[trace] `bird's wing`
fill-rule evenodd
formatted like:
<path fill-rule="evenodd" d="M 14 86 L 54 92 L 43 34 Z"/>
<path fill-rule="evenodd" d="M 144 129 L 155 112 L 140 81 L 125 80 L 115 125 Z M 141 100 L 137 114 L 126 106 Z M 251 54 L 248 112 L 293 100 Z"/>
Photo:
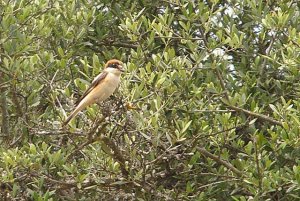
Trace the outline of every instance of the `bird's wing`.
<path fill-rule="evenodd" d="M 84 93 L 77 101 L 75 104 L 77 107 L 78 105 L 92 90 L 102 82 L 107 75 L 109 73 L 105 72 L 103 72 L 96 77 L 95 78 L 89 87 Z"/>

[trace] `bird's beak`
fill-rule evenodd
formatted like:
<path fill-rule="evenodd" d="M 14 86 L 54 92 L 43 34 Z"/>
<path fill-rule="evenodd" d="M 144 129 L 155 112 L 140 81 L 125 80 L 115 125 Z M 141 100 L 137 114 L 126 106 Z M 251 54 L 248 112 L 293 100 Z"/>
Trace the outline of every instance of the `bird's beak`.
<path fill-rule="evenodd" d="M 118 68 L 121 72 L 125 72 L 125 70 L 122 65 L 119 65 Z"/>

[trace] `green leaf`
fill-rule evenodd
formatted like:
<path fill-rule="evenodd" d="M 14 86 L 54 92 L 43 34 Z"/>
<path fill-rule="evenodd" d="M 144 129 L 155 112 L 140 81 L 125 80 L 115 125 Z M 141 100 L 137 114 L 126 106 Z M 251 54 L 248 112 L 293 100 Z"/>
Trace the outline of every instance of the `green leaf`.
<path fill-rule="evenodd" d="M 185 133 L 186 131 L 190 126 L 192 122 L 192 120 L 188 121 L 190 122 L 187 122 L 181 131 L 181 133 Z"/>

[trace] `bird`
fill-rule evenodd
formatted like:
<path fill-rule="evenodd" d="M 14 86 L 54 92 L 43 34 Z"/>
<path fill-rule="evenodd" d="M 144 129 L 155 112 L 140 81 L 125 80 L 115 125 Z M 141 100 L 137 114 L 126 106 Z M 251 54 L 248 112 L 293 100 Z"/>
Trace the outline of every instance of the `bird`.
<path fill-rule="evenodd" d="M 107 62 L 103 71 L 99 75 L 95 77 L 91 84 L 88 88 L 78 100 L 75 104 L 75 108 L 66 119 L 62 124 L 62 127 L 66 126 L 79 112 L 94 103 L 104 101 L 114 93 L 120 82 L 121 73 L 125 71 L 123 67 L 123 63 L 120 61 L 116 59 L 112 59 L 108 61 Z"/>

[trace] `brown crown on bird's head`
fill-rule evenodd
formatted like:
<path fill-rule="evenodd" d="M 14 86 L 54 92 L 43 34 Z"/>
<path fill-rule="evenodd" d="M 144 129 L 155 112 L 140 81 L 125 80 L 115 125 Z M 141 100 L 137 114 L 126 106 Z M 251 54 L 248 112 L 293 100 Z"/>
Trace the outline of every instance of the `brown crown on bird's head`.
<path fill-rule="evenodd" d="M 118 69 L 123 72 L 124 72 L 123 65 L 124 64 L 120 61 L 116 59 L 112 59 L 106 62 L 108 63 L 105 64 L 105 68 L 113 68 Z"/>

